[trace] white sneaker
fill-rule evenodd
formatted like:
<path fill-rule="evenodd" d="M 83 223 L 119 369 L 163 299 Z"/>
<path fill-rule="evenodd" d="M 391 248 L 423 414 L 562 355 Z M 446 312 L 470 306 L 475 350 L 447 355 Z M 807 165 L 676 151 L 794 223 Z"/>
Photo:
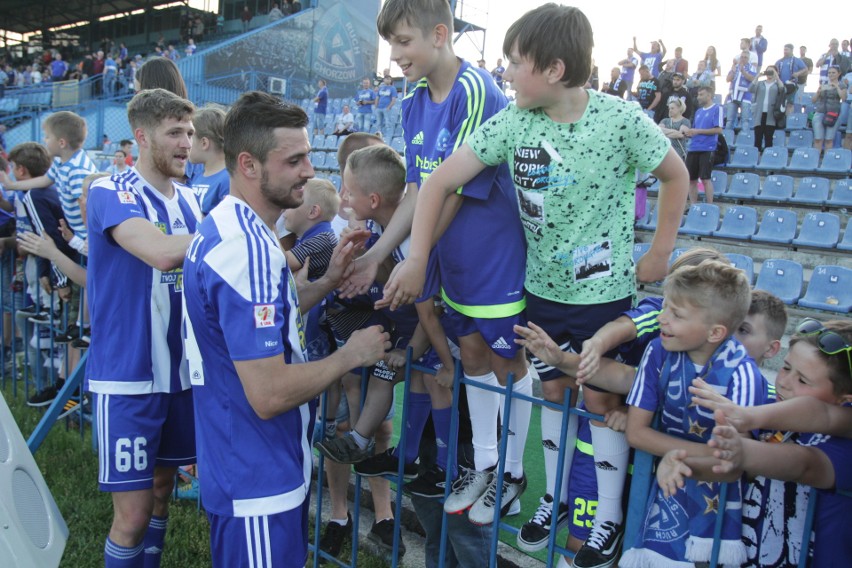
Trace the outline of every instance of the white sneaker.
<path fill-rule="evenodd" d="M 462 475 L 453 483 L 451 492 L 444 504 L 444 510 L 449 514 L 456 514 L 465 510 L 475 503 L 485 491 L 493 474 L 491 471 L 479 471 L 472 469 L 462 468 Z"/>
<path fill-rule="evenodd" d="M 488 486 L 484 493 L 473 505 L 469 513 L 469 520 L 473 523 L 479 525 L 487 525 L 492 523 L 494 519 L 494 509 L 496 505 L 496 496 L 498 480 L 495 472 L 490 477 Z M 509 473 L 505 471 L 503 480 L 501 484 L 502 490 L 500 517 L 505 517 L 512 505 L 526 489 L 527 481 L 525 475 L 519 480 L 514 480 Z"/>

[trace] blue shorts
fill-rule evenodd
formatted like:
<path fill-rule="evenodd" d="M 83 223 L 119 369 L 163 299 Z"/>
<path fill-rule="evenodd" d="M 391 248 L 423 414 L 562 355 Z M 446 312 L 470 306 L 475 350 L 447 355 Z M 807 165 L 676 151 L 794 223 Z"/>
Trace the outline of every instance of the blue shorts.
<path fill-rule="evenodd" d="M 214 568 L 265 567 L 301 568 L 306 565 L 308 549 L 308 513 L 310 500 L 306 498 L 301 505 L 294 509 L 273 515 L 246 517 L 226 517 L 207 512 L 210 526 L 210 549 Z"/>
<path fill-rule="evenodd" d="M 196 463 L 194 410 L 191 389 L 177 393 L 159 393 L 144 395 L 110 395 L 94 393 L 96 408 L 99 455 L 99 489 L 106 492 L 119 492 L 148 489 L 153 487 L 154 466 L 175 467 Z"/>
<path fill-rule="evenodd" d="M 478 332 L 494 353 L 506 359 L 513 359 L 521 347 L 513 341 L 517 336 L 514 331 L 514 325 L 526 326 L 527 318 L 523 312 L 508 317 L 491 319 L 470 317 L 459 312 L 447 305 L 443 322 L 450 326 L 452 334 L 459 338 Z"/>
<path fill-rule="evenodd" d="M 583 541 L 587 539 L 593 524 L 598 501 L 597 484 L 594 459 L 591 446 L 591 433 L 589 427 L 588 420 L 581 417 L 578 432 L 578 442 L 574 452 L 573 460 L 569 477 L 568 496 L 570 519 L 569 531 L 570 535 Z"/>
<path fill-rule="evenodd" d="M 581 353 L 583 342 L 590 338 L 607 323 L 616 319 L 632 307 L 632 297 L 601 304 L 580 305 L 576 304 L 565 304 L 545 299 L 526 292 L 527 303 L 526 319 L 540 326 L 565 352 Z M 532 362 L 542 381 L 550 381 L 565 374 L 558 369 L 547 365 L 533 355 Z M 603 356 L 614 358 L 618 349 L 609 352 Z"/>

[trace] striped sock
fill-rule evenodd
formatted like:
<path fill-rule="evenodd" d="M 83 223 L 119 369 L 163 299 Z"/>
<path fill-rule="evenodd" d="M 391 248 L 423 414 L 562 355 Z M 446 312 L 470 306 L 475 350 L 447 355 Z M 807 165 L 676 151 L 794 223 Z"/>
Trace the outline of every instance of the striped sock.
<path fill-rule="evenodd" d="M 142 543 L 132 548 L 123 547 L 116 544 L 107 536 L 104 551 L 104 564 L 105 568 L 144 568 L 144 544 Z"/>

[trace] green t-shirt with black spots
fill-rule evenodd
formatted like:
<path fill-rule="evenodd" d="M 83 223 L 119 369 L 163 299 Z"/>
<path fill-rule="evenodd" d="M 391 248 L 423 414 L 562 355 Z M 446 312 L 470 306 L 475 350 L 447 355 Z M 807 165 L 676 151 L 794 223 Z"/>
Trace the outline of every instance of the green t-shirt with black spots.
<path fill-rule="evenodd" d="M 635 187 L 635 170 L 652 171 L 661 163 L 670 147 L 668 140 L 637 104 L 589 90 L 589 103 L 581 119 L 574 124 L 556 123 L 540 110 L 523 110 L 511 104 L 475 131 L 468 142 L 478 157 L 489 166 L 507 162 L 518 194 L 521 217 L 527 237 L 526 289 L 537 296 L 560 303 L 589 305 L 615 301 L 635 294 L 634 268 L 632 258 Z"/>

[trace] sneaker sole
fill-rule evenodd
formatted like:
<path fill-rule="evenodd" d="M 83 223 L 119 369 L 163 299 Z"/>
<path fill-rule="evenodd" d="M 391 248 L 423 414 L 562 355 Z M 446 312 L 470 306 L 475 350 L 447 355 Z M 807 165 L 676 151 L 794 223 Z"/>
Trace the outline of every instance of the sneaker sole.
<path fill-rule="evenodd" d="M 385 476 L 394 479 L 398 477 L 398 470 L 391 471 L 375 472 L 367 472 L 369 473 L 359 472 L 356 467 L 354 472 L 363 477 L 380 477 Z M 403 474 L 403 479 L 408 480 L 415 479 L 417 476 L 417 472 Z"/>
<path fill-rule="evenodd" d="M 517 541 L 518 548 L 527 552 L 536 552 L 546 548 L 549 540 L 550 529 L 548 529 L 548 534 L 544 539 L 536 542 L 531 542 L 523 540 L 519 531 Z M 562 520 L 557 523 L 556 529 L 557 533 L 570 525 L 571 520 L 570 515 L 566 513 Z"/>
<path fill-rule="evenodd" d="M 337 463 L 348 465 L 353 465 L 365 460 L 371 456 L 367 456 L 360 460 L 354 461 L 351 460 L 347 461 L 341 461 L 338 456 L 334 455 L 320 442 L 314 444 L 314 447 L 325 457 Z"/>
<path fill-rule="evenodd" d="M 55 399 L 51 399 L 46 401 L 33 403 L 33 402 L 28 401 L 27 400 L 26 405 L 30 407 L 41 407 L 46 406 L 51 404 Z"/>

